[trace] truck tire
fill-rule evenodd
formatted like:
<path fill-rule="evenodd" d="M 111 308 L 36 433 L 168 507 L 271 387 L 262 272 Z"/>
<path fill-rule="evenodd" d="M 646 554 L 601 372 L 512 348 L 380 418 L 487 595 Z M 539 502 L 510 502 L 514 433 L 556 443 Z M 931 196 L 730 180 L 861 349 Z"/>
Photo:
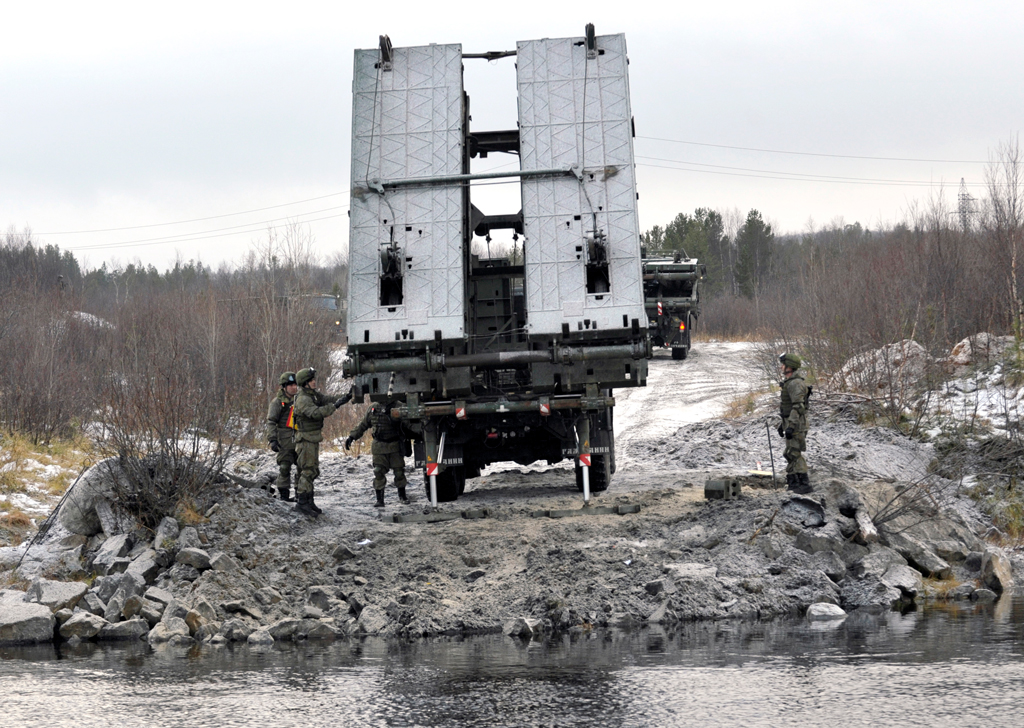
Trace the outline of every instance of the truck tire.
<path fill-rule="evenodd" d="M 589 477 L 591 493 L 603 492 L 608 489 L 611 479 L 611 458 L 606 454 L 593 454 Z M 575 471 L 577 490 L 582 493 L 583 491 L 583 474 L 582 467 L 578 464 L 578 458 L 575 467 Z"/>
<path fill-rule="evenodd" d="M 465 485 L 465 467 L 448 467 L 437 476 L 437 502 L 451 502 L 456 501 L 458 497 L 464 493 Z M 425 475 L 424 480 L 426 497 L 429 503 L 430 495 L 430 477 Z"/>

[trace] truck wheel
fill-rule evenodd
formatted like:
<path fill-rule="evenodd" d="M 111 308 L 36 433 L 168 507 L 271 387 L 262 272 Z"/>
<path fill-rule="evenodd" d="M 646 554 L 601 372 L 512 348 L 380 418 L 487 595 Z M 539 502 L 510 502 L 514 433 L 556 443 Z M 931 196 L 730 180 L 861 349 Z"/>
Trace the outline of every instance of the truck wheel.
<path fill-rule="evenodd" d="M 592 464 L 589 475 L 590 489 L 592 493 L 602 492 L 608 489 L 611 479 L 611 466 L 610 457 L 606 454 L 592 454 Z M 575 471 L 577 490 L 582 493 L 583 491 L 583 474 L 582 467 L 578 464 L 578 458 L 575 467 Z"/>
<path fill-rule="evenodd" d="M 463 494 L 465 487 L 465 471 L 463 467 L 449 467 L 437 476 L 437 502 L 452 502 L 457 500 L 458 496 Z M 430 477 L 425 475 L 425 491 L 428 502 L 430 498 Z"/>

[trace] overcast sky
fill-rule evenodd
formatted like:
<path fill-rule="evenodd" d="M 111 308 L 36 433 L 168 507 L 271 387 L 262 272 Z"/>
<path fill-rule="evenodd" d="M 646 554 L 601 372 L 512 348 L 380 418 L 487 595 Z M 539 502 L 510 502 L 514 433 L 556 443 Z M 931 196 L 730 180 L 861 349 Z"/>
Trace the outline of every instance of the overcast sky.
<path fill-rule="evenodd" d="M 461 42 L 464 52 L 513 49 L 517 40 L 582 35 L 585 22 L 595 22 L 598 34 L 625 33 L 630 57 L 631 102 L 636 122 L 640 219 L 643 230 L 699 207 L 761 211 L 782 232 L 805 230 L 811 220 L 819 227 L 839 217 L 871 227 L 900 221 L 915 201 L 925 202 L 943 186 L 953 200 L 962 177 L 981 196 L 984 166 L 997 144 L 1018 134 L 1024 122 L 1021 70 L 1024 66 L 1024 5 L 1018 2 L 611 2 L 422 2 L 69 3 L 0 1 L 0 229 L 30 227 L 40 240 L 73 250 L 89 267 L 140 260 L 163 269 L 179 257 L 233 265 L 271 225 L 306 224 L 325 258 L 347 247 L 352 50 L 376 47 L 378 34 L 387 33 L 395 46 Z M 474 129 L 513 128 L 516 111 L 513 61 L 466 61 Z M 482 199 L 487 213 L 515 212 L 518 203 L 493 194 Z"/>

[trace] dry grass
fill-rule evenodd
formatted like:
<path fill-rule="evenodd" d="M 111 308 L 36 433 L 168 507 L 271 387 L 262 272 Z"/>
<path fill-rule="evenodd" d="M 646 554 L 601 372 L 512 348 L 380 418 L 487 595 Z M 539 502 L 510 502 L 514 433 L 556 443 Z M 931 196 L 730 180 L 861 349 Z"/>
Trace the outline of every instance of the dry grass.
<path fill-rule="evenodd" d="M 767 388 L 744 394 L 729 402 L 723 415 L 723 419 L 737 419 L 741 417 L 749 415 L 755 412 L 757 400 L 764 394 L 768 392 Z"/>
<path fill-rule="evenodd" d="M 189 526 L 195 526 L 200 524 L 209 523 L 208 519 L 200 512 L 196 508 L 194 502 L 184 500 L 179 502 L 175 510 L 175 517 L 179 522 Z"/>
<path fill-rule="evenodd" d="M 62 495 L 71 484 L 86 462 L 93 458 L 93 444 L 82 436 L 59 440 L 54 440 L 49 443 L 34 443 L 27 437 L 19 433 L 9 434 L 2 435 L 2 446 L 0 456 L 0 494 L 25 493 L 29 485 L 39 482 L 41 477 L 35 464 L 60 468 L 59 472 L 42 483 L 49 495 L 56 496 Z"/>
<path fill-rule="evenodd" d="M 952 592 L 964 583 L 954 578 L 944 580 L 933 577 L 927 577 L 923 579 L 923 592 L 941 600 L 947 600 Z"/>
<path fill-rule="evenodd" d="M 31 518 L 17 507 L 8 502 L 0 503 L 0 507 L 7 511 L 0 518 L 0 545 L 16 546 L 22 543 L 33 528 Z"/>

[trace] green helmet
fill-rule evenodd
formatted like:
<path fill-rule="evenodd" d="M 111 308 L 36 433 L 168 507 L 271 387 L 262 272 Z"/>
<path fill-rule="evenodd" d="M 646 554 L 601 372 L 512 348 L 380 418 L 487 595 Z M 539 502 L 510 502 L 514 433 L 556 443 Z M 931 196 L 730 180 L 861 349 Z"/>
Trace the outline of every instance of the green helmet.
<path fill-rule="evenodd" d="M 282 387 L 294 384 L 297 384 L 295 372 L 286 372 L 280 375 L 279 382 Z"/>
<path fill-rule="evenodd" d="M 802 365 L 802 360 L 800 356 L 794 353 L 784 353 L 779 355 L 779 361 L 785 366 L 795 371 L 799 369 Z"/>
<path fill-rule="evenodd" d="M 316 378 L 316 371 L 312 366 L 298 371 L 296 375 L 296 383 L 300 386 L 304 386 Z"/>

